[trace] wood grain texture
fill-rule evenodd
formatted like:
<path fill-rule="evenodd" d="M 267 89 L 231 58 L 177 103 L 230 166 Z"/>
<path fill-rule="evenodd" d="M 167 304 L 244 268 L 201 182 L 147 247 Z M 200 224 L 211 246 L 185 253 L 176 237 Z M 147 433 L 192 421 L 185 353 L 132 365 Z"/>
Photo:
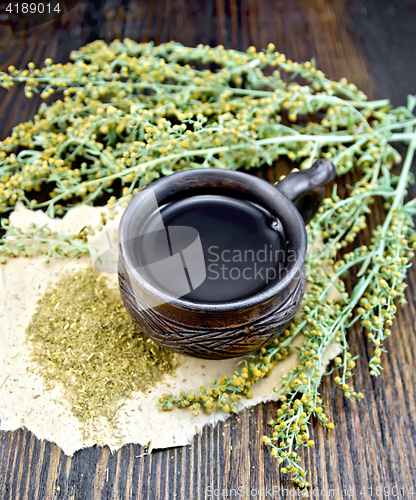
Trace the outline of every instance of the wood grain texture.
<path fill-rule="evenodd" d="M 292 60 L 316 57 L 319 66 L 331 78 L 346 77 L 357 84 L 371 97 L 380 97 L 390 92 L 404 100 L 401 93 L 415 82 L 409 78 L 415 68 L 413 59 L 398 61 L 414 51 L 396 51 L 396 79 L 387 78 L 381 85 L 375 85 L 371 75 L 390 71 L 387 63 L 379 55 L 374 67 L 371 61 L 380 50 L 376 45 L 390 17 L 375 13 L 393 2 L 346 0 L 200 0 L 196 2 L 164 0 L 127 2 L 82 0 L 77 7 L 57 23 L 42 26 L 12 37 L 1 35 L 0 65 L 24 66 L 30 59 L 39 64 L 47 56 L 64 63 L 70 51 L 96 38 L 112 39 L 127 36 L 140 41 L 153 40 L 157 43 L 174 39 L 188 45 L 221 43 L 228 47 L 243 49 L 252 44 L 263 47 L 271 41 Z M 263 498 L 274 485 L 274 493 L 265 497 L 279 499 L 292 498 L 282 488 L 292 488 L 287 478 L 279 474 L 275 461 L 261 442 L 261 435 L 270 432 L 266 422 L 274 416 L 277 408 L 274 402 L 241 413 L 195 437 L 190 446 L 154 452 L 148 457 L 140 446 L 128 445 L 115 454 L 97 447 L 79 451 L 71 458 L 66 456 L 53 444 L 40 441 L 25 430 L 0 433 L 0 499 L 148 499 Z M 335 431 L 328 433 L 318 426 L 312 430 L 317 446 L 304 453 L 310 480 L 318 490 L 316 498 L 414 498 L 416 466 L 416 334 L 416 269 L 410 269 L 407 294 L 409 305 L 399 310 L 391 339 L 385 344 L 390 352 L 383 360 L 384 371 L 378 379 L 368 376 L 367 362 L 373 354 L 359 328 L 352 329 L 349 338 L 352 352 L 359 355 L 355 385 L 367 398 L 359 404 L 345 400 L 328 376 L 322 386 L 326 412 L 337 425 Z M 8 94 L 0 91 L 0 138 L 6 137 L 14 124 L 32 117 L 39 102 L 24 100 L 22 88 L 17 88 Z M 409 47 L 409 27 L 415 18 L 407 1 L 393 3 L 407 29 L 401 30 L 400 24 L 386 28 L 405 47 Z M 276 180 L 276 172 L 266 167 L 259 174 L 271 181 Z M 370 219 L 371 226 L 380 221 L 381 214 L 376 208 Z M 395 494 L 394 486 L 404 489 Z M 229 491 L 228 496 L 222 494 L 223 488 Z M 263 497 L 255 493 L 263 489 Z M 348 286 L 355 281 L 351 275 Z"/>

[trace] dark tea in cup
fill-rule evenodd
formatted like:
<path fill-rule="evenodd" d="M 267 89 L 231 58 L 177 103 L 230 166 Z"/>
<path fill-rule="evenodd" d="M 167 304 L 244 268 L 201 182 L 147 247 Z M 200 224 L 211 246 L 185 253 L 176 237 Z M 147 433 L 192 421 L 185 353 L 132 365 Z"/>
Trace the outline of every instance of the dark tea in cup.
<path fill-rule="evenodd" d="M 232 197 L 212 194 L 193 196 L 165 204 L 160 209 L 150 216 L 137 239 L 137 252 L 139 268 L 144 270 L 149 280 L 156 286 L 190 301 L 213 303 L 229 302 L 247 297 L 260 291 L 273 281 L 282 276 L 287 255 L 287 245 L 286 236 L 281 222 L 268 211 L 256 203 Z M 180 258 L 176 264 L 183 267 L 190 291 L 182 295 L 178 295 L 181 290 L 177 283 L 178 277 L 167 270 L 160 271 L 162 262 L 174 255 L 179 252 Z M 199 263 L 203 267 L 198 274 L 199 278 L 189 272 L 199 264 L 197 254 L 185 252 L 194 242 L 197 234 L 203 256 Z M 174 240 L 175 229 L 182 228 L 181 237 Z M 186 228 L 191 228 L 196 231 L 187 231 Z M 164 227 L 160 226 L 160 216 Z"/>
<path fill-rule="evenodd" d="M 180 353 L 211 359 L 221 359 L 242 356 L 267 345 L 290 325 L 301 303 L 305 288 L 305 260 L 307 245 L 305 223 L 314 215 L 323 197 L 325 185 L 335 177 L 335 169 L 328 160 L 318 160 L 309 170 L 291 173 L 275 187 L 261 179 L 241 172 L 219 169 L 202 169 L 183 171 L 155 181 L 133 198 L 122 217 L 119 228 L 119 284 L 123 303 L 132 317 L 146 334 L 161 345 Z"/>

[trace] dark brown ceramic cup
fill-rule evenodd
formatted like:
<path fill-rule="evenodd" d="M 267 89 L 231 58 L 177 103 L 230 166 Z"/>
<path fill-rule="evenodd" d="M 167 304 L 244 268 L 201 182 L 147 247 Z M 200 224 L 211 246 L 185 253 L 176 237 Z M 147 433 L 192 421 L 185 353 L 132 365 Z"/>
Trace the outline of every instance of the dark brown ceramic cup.
<path fill-rule="evenodd" d="M 307 247 L 305 224 L 315 213 L 322 199 L 325 185 L 335 177 L 334 165 L 326 160 L 318 160 L 310 169 L 292 173 L 275 186 L 261 179 L 248 174 L 235 171 L 214 169 L 201 169 L 184 171 L 157 180 L 133 198 L 124 213 L 119 228 L 119 285 L 124 305 L 134 320 L 148 336 L 164 347 L 180 353 L 210 359 L 224 359 L 245 355 L 267 345 L 289 325 L 300 305 L 305 289 L 305 259 Z M 287 261 L 284 274 L 253 295 L 237 300 L 221 303 L 197 302 L 178 297 L 155 285 L 140 268 L 137 261 L 137 238 L 145 223 L 156 209 L 171 202 L 193 196 L 213 193 L 251 202 L 264 208 L 282 223 L 287 240 L 287 249 L 294 257 Z"/>

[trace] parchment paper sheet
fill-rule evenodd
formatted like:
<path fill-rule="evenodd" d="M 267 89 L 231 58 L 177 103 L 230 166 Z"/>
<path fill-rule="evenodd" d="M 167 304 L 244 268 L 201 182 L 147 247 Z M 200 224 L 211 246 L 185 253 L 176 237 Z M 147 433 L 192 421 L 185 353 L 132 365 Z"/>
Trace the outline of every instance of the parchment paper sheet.
<path fill-rule="evenodd" d="M 239 359 L 216 361 L 198 359 L 178 355 L 179 365 L 173 376 L 167 376 L 145 393 L 139 392 L 133 394 L 120 411 L 118 430 L 113 430 L 105 420 L 99 422 L 87 438 L 83 436 L 81 425 L 71 412 L 70 405 L 59 385 L 52 390 L 46 390 L 41 376 L 35 375 L 28 368 L 30 364 L 29 346 L 25 341 L 25 331 L 36 308 L 37 301 L 49 284 L 53 284 L 66 272 L 90 266 L 92 257 L 85 255 L 78 259 L 53 257 L 49 263 L 45 263 L 43 257 L 9 259 L 7 264 L 0 266 L 0 430 L 15 430 L 24 426 L 39 438 L 54 442 L 68 455 L 73 455 L 77 450 L 94 445 L 108 445 L 112 451 L 130 442 L 149 446 L 149 449 L 171 447 L 189 444 L 195 434 L 208 424 L 214 424 L 229 417 L 218 410 L 210 415 L 201 414 L 193 418 L 189 410 L 176 408 L 168 412 L 159 411 L 156 405 L 162 393 L 170 391 L 176 394 L 185 389 L 196 389 L 203 385 L 207 385 L 215 378 L 220 378 L 224 373 L 231 374 L 236 370 Z M 51 228 L 67 234 L 75 234 L 86 224 L 99 225 L 101 208 L 78 206 L 70 210 L 63 219 L 49 219 L 42 211 L 30 211 L 19 203 L 10 218 L 13 224 L 25 230 L 32 221 L 39 225 L 49 222 Z M 253 386 L 254 397 L 250 400 L 242 399 L 239 404 L 239 410 L 259 403 L 278 399 L 278 395 L 272 389 L 281 383 L 281 375 L 297 364 L 297 354 L 293 354 L 275 366 L 270 376 Z M 105 252 L 115 241 L 120 214 L 109 225 L 106 231 L 99 232 L 89 241 Z M 339 353 L 339 345 L 330 345 L 324 355 L 324 366 Z M 113 257 L 106 263 L 108 271 L 115 271 L 116 253 L 110 253 Z M 117 275 L 108 273 L 110 285 L 117 287 Z M 299 338 L 296 342 L 299 346 L 303 339 Z"/>

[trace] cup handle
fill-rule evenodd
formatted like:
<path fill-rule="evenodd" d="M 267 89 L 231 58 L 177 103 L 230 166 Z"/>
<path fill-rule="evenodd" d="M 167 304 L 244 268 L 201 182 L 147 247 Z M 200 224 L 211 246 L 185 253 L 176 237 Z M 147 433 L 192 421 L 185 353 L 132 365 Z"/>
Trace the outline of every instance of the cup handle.
<path fill-rule="evenodd" d="M 329 160 L 323 159 L 318 159 L 309 169 L 291 173 L 276 185 L 277 189 L 286 197 L 294 203 L 306 224 L 315 214 L 324 198 L 325 186 L 335 178 L 335 167 Z"/>

